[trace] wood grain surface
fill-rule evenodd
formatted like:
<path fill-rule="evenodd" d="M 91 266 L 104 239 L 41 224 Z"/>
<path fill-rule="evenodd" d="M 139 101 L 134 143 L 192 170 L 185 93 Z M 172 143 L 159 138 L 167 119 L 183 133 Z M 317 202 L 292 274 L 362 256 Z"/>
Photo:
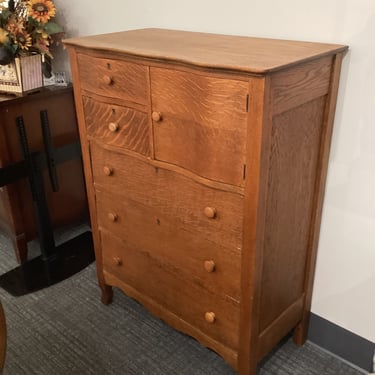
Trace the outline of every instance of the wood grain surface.
<path fill-rule="evenodd" d="M 153 124 L 156 159 L 179 165 L 194 172 L 199 175 L 207 178 L 239 186 L 244 186 L 243 168 L 245 163 L 245 151 L 248 87 L 248 82 L 224 78 L 216 78 L 168 69 L 151 68 L 152 110 L 161 114 L 161 120 Z"/>
<path fill-rule="evenodd" d="M 172 171 L 161 168 L 155 168 L 145 160 L 143 161 L 121 153 L 108 151 L 92 141 L 90 149 L 91 149 L 94 184 L 102 190 L 116 193 L 116 199 L 127 198 L 153 208 L 156 215 L 168 216 L 177 228 L 182 228 L 187 231 L 198 234 L 215 244 L 235 249 L 241 249 L 242 243 L 242 207 L 243 197 L 239 195 L 206 187 Z M 204 210 L 207 206 L 216 207 L 217 215 L 213 220 L 205 217 Z M 102 172 L 105 166 L 112 168 L 113 172 L 112 176 L 107 176 Z"/>
<path fill-rule="evenodd" d="M 146 156 L 150 156 L 150 141 L 148 136 L 149 132 L 148 119 L 146 114 L 129 108 L 103 102 L 86 97 L 83 97 L 83 101 L 87 131 L 88 136 L 108 144 L 134 151 Z"/>
<path fill-rule="evenodd" d="M 146 252 L 136 244 L 121 240 L 109 232 L 101 231 L 101 238 L 103 246 L 106 250 L 103 254 L 104 269 L 110 272 L 127 284 L 130 285 L 141 293 L 146 295 L 172 312 L 193 325 L 214 339 L 235 350 L 238 345 L 238 331 L 239 309 L 238 303 L 230 299 L 211 294 L 208 290 L 184 278 L 184 274 L 179 273 L 175 268 Z M 216 320 L 212 325 L 205 320 L 205 312 L 215 312 Z M 119 257 L 122 261 L 120 266 L 113 263 L 113 257 Z"/>
<path fill-rule="evenodd" d="M 63 42 L 67 45 L 81 47 L 93 50 L 106 50 L 125 54 L 150 58 L 160 60 L 174 61 L 199 66 L 203 66 L 218 69 L 241 71 L 257 74 L 262 74 L 314 59 L 346 50 L 347 46 L 332 44 L 317 43 L 237 36 L 233 36 L 175 30 L 155 29 L 141 29 L 77 38 L 68 39 Z"/>

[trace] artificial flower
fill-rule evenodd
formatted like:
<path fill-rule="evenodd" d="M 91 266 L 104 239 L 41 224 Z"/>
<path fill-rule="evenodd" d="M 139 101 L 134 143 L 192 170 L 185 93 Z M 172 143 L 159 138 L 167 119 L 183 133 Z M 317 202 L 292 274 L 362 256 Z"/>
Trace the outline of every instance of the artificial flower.
<path fill-rule="evenodd" d="M 47 23 L 51 18 L 55 16 L 56 12 L 56 10 L 54 4 L 51 0 L 31 0 L 27 3 L 28 7 L 28 15 L 34 19 L 41 23 Z"/>
<path fill-rule="evenodd" d="M 18 45 L 21 50 L 28 50 L 32 45 L 32 39 L 30 35 L 26 32 L 21 32 L 17 34 L 16 33 L 15 40 L 16 45 Z"/>

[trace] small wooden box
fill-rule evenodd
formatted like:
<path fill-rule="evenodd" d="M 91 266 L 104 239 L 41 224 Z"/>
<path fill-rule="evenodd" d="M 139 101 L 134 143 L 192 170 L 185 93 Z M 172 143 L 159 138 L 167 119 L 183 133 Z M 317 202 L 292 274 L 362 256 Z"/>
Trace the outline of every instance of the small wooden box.
<path fill-rule="evenodd" d="M 0 92 L 4 92 L 19 95 L 38 89 L 43 86 L 42 63 L 41 55 L 39 54 L 28 56 L 15 58 L 13 62 L 7 65 L 0 66 Z"/>

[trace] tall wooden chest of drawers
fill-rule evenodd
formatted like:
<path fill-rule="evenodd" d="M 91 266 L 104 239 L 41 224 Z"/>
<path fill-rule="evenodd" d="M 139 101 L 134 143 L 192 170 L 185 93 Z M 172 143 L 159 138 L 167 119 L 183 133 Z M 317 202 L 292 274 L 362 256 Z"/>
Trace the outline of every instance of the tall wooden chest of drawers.
<path fill-rule="evenodd" d="M 340 69 L 346 46 L 217 35 L 155 29 L 145 29 L 66 40 L 70 53 L 96 255 L 99 283 L 104 304 L 112 299 L 112 286 L 118 287 L 174 327 L 192 336 L 221 355 L 241 374 L 255 374 L 256 365 L 284 335 L 293 330 L 296 343 L 302 345 L 306 337 L 322 205 Z"/>

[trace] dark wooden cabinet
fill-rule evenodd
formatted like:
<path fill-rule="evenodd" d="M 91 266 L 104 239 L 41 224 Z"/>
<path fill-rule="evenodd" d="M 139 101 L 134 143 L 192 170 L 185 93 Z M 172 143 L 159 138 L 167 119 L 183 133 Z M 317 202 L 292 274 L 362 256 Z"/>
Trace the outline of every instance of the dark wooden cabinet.
<path fill-rule="evenodd" d="M 43 89 L 39 92 L 22 97 L 0 96 L 0 167 L 8 166 L 23 159 L 16 124 L 16 117 L 23 115 L 28 138 L 30 150 L 44 152 L 44 148 L 40 120 L 40 111 L 47 109 L 53 144 L 56 148 L 79 140 L 72 88 L 62 88 L 52 87 Z M 81 221 L 87 216 L 87 205 L 81 159 L 77 158 L 57 165 L 57 173 L 59 185 L 59 192 L 53 192 L 48 178 L 47 169 L 44 174 L 44 184 L 53 227 L 55 228 Z M 31 194 L 27 180 L 25 179 L 0 188 L 0 230 L 9 235 L 13 242 L 17 258 L 21 263 L 27 259 L 27 242 L 37 237 L 37 230 Z"/>
<path fill-rule="evenodd" d="M 334 112 L 342 57 L 346 47 L 339 45 L 260 39 L 154 29 L 145 29 L 67 40 L 70 50 L 75 92 L 99 278 L 104 303 L 111 302 L 112 285 L 118 287 L 174 327 L 192 336 L 221 355 L 242 375 L 255 374 L 256 364 L 292 329 L 296 343 L 303 344 L 306 338 L 318 237 Z"/>

